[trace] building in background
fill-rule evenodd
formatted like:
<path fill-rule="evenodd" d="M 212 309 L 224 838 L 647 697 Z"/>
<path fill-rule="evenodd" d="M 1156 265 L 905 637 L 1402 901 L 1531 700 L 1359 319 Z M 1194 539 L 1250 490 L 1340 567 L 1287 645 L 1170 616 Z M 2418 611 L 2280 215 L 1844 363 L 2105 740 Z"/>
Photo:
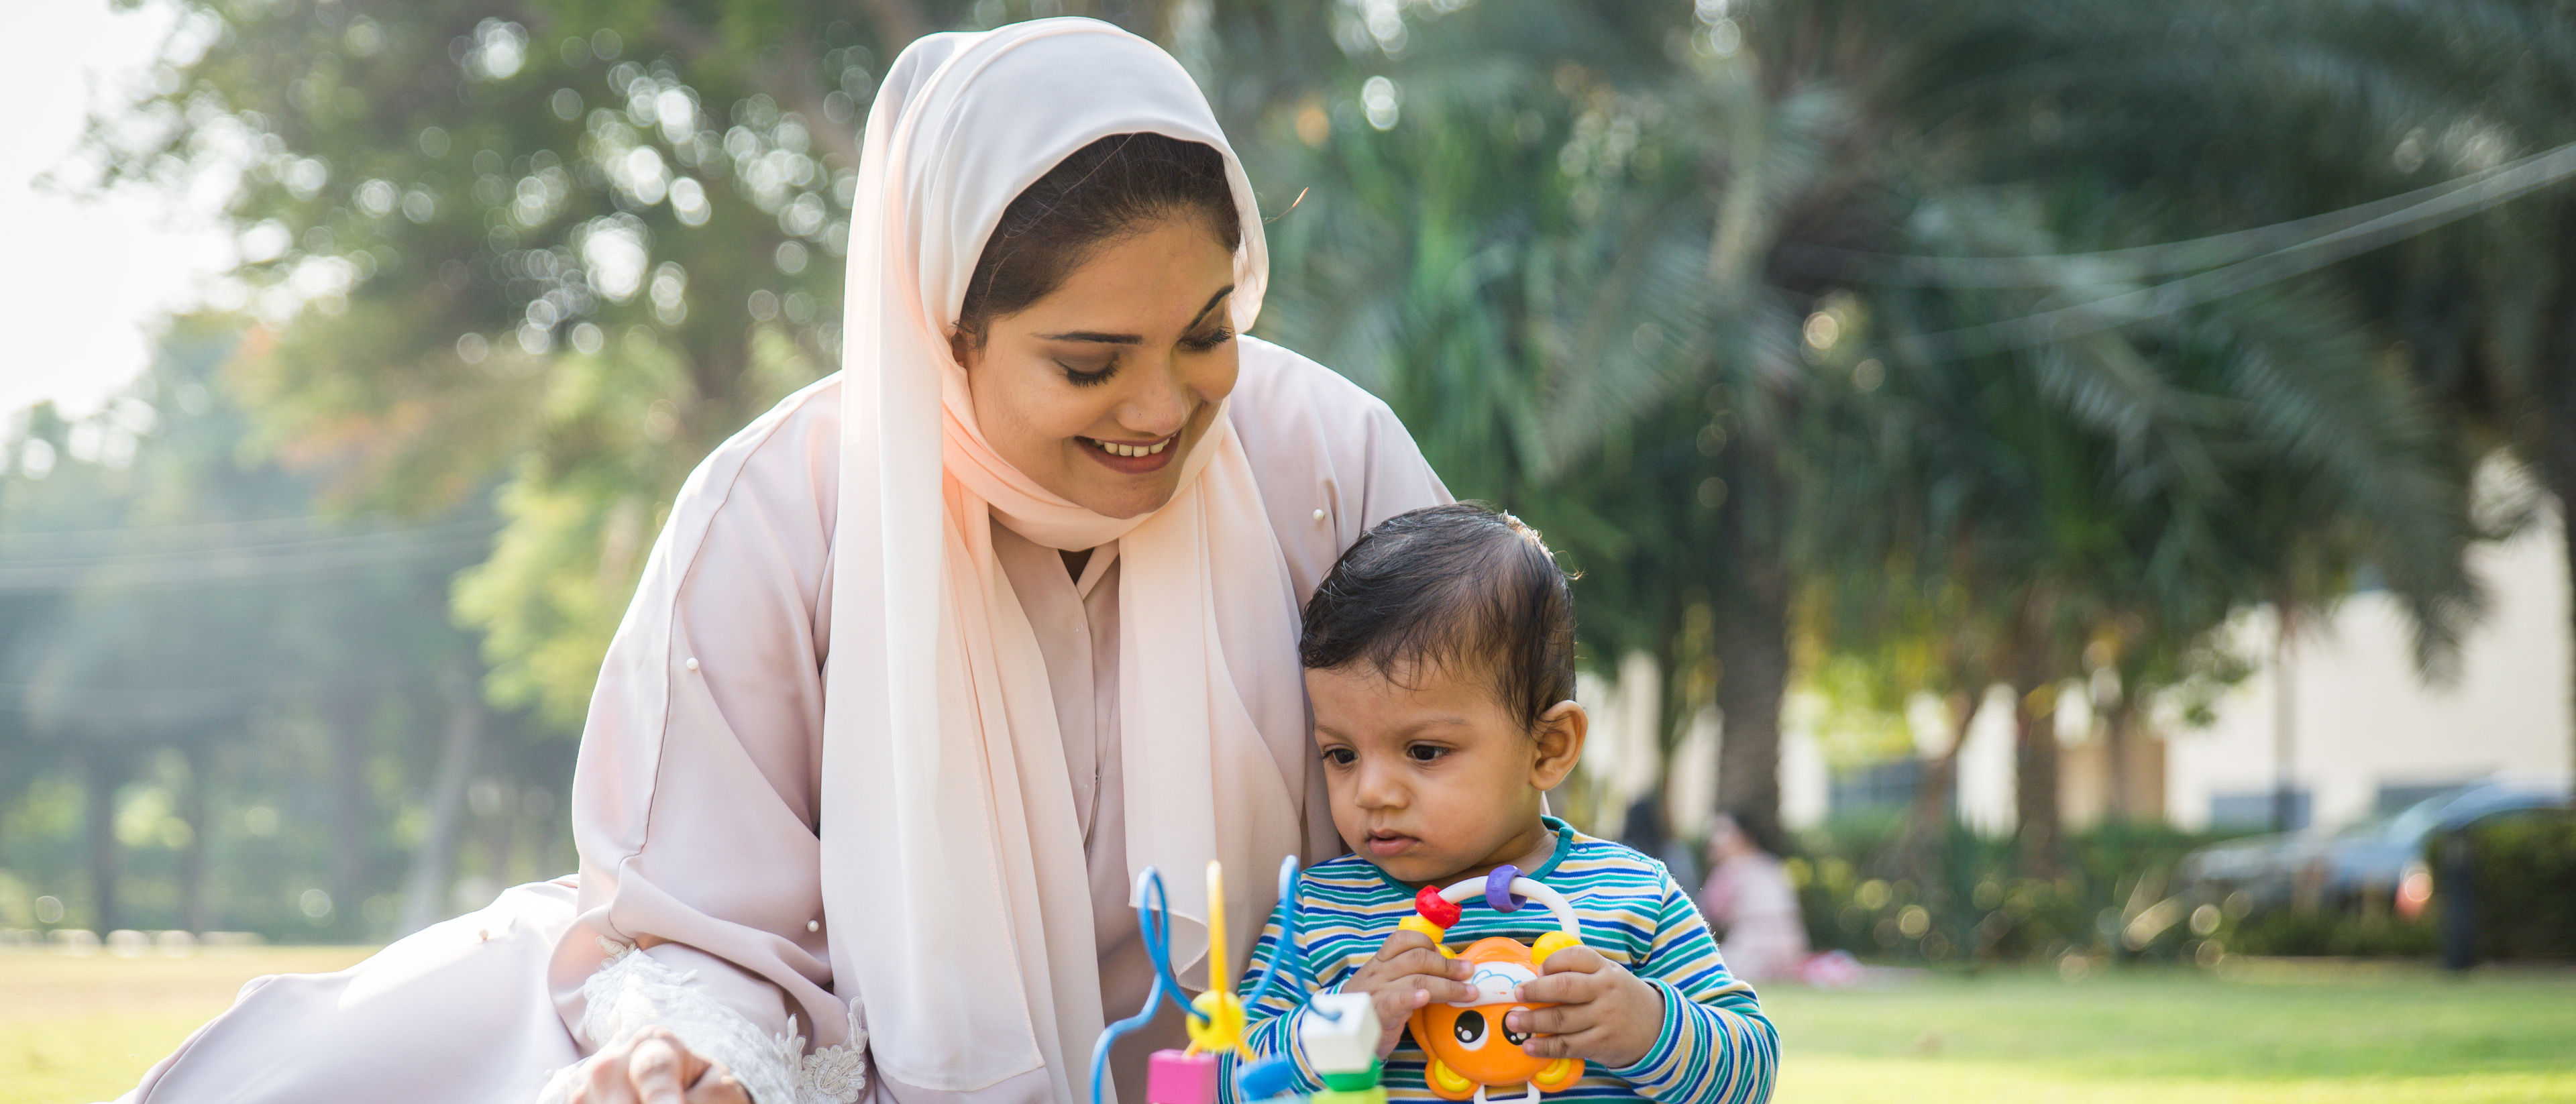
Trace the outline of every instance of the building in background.
<path fill-rule="evenodd" d="M 2353 596 L 2321 631 L 2298 636 L 2287 654 L 2286 675 L 2262 645 L 2274 631 L 2269 614 L 2250 616 L 2238 627 L 2249 653 L 2266 655 L 2264 666 L 2218 702 L 2216 723 L 2201 729 L 2168 730 L 2165 771 L 2167 816 L 2184 828 L 2262 827 L 2271 824 L 2284 686 L 2289 694 L 2287 755 L 2294 819 L 2328 827 L 2383 814 L 2460 783 L 2493 776 L 2564 782 L 2576 768 L 2571 762 L 2570 611 L 2563 528 L 2551 517 L 2535 523 L 2511 540 L 2474 549 L 2472 565 L 2488 587 L 2491 609 L 2463 645 L 2457 679 L 2449 686 L 2427 686 L 2415 675 L 2409 625 L 2394 601 L 2375 591 Z"/>
<path fill-rule="evenodd" d="M 2489 613 L 2463 643 L 2456 680 L 2430 686 L 2415 674 L 2410 624 L 2394 599 L 2369 590 L 2345 600 L 2328 624 L 2297 635 L 2288 653 L 2287 763 L 2293 827 L 2332 827 L 2387 813 L 2461 783 L 2492 777 L 2563 783 L 2576 773 L 2576 710 L 2570 707 L 2570 608 L 2563 528 L 2544 516 L 2510 540 L 2477 547 L 2471 563 L 2490 592 Z M 2232 628 L 2239 653 L 2262 660 L 2253 674 L 2218 697 L 2210 725 L 2190 728 L 2169 708 L 2130 744 L 2125 770 L 2113 771 L 2109 747 L 2081 693 L 2061 694 L 2062 808 L 2071 828 L 2097 823 L 2110 810 L 2115 777 L 2135 815 L 2192 830 L 2271 827 L 2281 766 L 2282 686 L 2270 611 L 2254 611 Z M 1585 761 L 1595 831 L 1616 835 L 1627 807 L 1660 783 L 1665 816 L 1675 839 L 1698 840 L 1714 810 L 1720 719 L 1712 710 L 1695 716 L 1667 757 L 1657 751 L 1651 703 L 1661 690 L 1651 660 L 1634 655 L 1615 681 L 1585 676 L 1582 697 L 1594 706 L 1595 730 Z M 1910 802 L 1921 758 L 1829 769 L 1813 724 L 1820 711 L 1793 699 L 1784 715 L 1781 780 L 1783 820 L 1793 828 L 1813 827 L 1831 816 Z M 1958 768 L 1954 806 L 1967 825 L 1994 836 L 2015 828 L 2012 693 L 1997 686 L 1969 724 Z M 1916 711 L 1917 756 L 1936 755 L 1948 746 L 1937 707 Z"/>

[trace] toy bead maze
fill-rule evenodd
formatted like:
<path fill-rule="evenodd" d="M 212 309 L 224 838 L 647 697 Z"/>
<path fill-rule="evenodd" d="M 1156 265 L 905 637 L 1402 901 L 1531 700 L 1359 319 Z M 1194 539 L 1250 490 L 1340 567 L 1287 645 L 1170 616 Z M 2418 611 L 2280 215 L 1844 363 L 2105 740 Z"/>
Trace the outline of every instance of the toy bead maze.
<path fill-rule="evenodd" d="M 1208 989 L 1185 1006 L 1169 962 L 1168 901 L 1158 872 L 1150 868 L 1140 875 L 1136 902 L 1143 941 L 1157 972 L 1151 990 L 1137 1015 L 1107 1026 L 1094 1049 L 1091 1082 L 1093 1104 L 1102 1104 L 1101 1087 L 1115 1039 L 1145 1025 L 1164 1000 L 1187 1013 L 1188 1049 L 1158 1051 L 1150 1057 L 1145 1104 L 1217 1104 L 1222 1082 L 1222 1054 L 1242 1059 L 1235 1073 L 1236 1099 L 1259 1104 L 1386 1104 L 1375 1047 L 1382 1027 L 1366 994 L 1320 994 L 1311 999 L 1298 1022 L 1298 1038 L 1326 1088 L 1310 1095 L 1298 1094 L 1296 1061 L 1285 1054 L 1256 1062 L 1245 1044 L 1246 1007 L 1264 1000 L 1293 950 L 1295 909 L 1283 910 L 1283 932 L 1274 952 L 1284 958 L 1267 971 L 1249 1002 L 1236 996 L 1226 966 L 1222 869 L 1213 861 L 1208 866 L 1210 973 Z M 1526 1084 L 1525 1104 L 1537 1104 L 1543 1091 L 1562 1090 L 1582 1077 L 1582 1061 L 1529 1057 L 1519 1046 L 1532 1036 L 1510 1032 L 1502 1024 L 1508 1011 L 1549 1006 L 1514 1000 L 1518 985 L 1534 979 L 1550 953 L 1580 944 L 1578 920 L 1563 895 L 1505 864 L 1483 879 L 1466 879 L 1443 889 L 1426 886 L 1416 898 L 1416 912 L 1399 926 L 1428 936 L 1444 955 L 1474 964 L 1475 997 L 1468 1002 L 1433 1005 L 1412 1013 L 1407 1027 L 1430 1056 L 1425 1075 L 1432 1092 L 1444 1099 L 1485 1103 L 1487 1087 Z M 1528 947 L 1504 937 L 1488 937 L 1455 952 L 1440 941 L 1462 915 L 1461 902 L 1480 895 L 1496 912 L 1513 913 L 1533 900 L 1545 906 L 1560 926 Z M 1292 900 L 1297 869 L 1293 855 L 1280 865 L 1279 898 Z"/>

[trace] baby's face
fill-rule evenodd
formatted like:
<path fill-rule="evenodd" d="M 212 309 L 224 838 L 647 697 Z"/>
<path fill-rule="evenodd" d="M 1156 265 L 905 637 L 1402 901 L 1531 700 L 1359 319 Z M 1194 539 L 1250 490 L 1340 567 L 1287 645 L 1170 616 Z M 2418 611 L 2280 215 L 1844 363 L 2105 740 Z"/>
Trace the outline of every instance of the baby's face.
<path fill-rule="evenodd" d="M 1555 783 L 1538 740 L 1521 726 L 1483 679 L 1460 679 L 1434 667 L 1400 671 L 1391 680 L 1364 663 L 1341 669 L 1308 669 L 1305 674 L 1336 829 L 1349 846 L 1402 882 L 1418 884 L 1451 878 L 1467 870 L 1521 858 L 1515 845 L 1539 820 L 1541 786 Z"/>

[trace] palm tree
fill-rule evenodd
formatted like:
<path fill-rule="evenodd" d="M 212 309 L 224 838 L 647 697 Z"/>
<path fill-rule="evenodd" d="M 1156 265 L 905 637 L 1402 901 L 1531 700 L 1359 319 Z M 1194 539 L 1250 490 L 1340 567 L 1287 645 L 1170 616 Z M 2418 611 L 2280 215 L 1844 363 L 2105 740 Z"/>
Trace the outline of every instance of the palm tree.
<path fill-rule="evenodd" d="M 1643 14 L 1631 6 L 1486 3 L 1431 19 L 1344 27 L 1346 56 L 1316 63 L 1312 85 L 1245 97 L 1273 178 L 1311 190 L 1274 231 L 1281 270 L 1272 327 L 1388 395 L 1462 491 L 1496 497 L 1552 527 L 1588 571 L 1593 641 L 1711 665 L 1726 732 L 1720 799 L 1757 817 L 1776 811 L 1777 720 L 1799 580 L 1839 569 L 1884 579 L 1890 565 L 1818 553 L 1867 547 L 1908 555 L 1913 579 L 1974 594 L 1979 626 L 1948 650 L 1958 678 L 2003 677 L 2030 691 L 2079 671 L 2082 649 L 2111 623 L 2152 627 L 2177 655 L 2228 612 L 2255 601 L 2328 602 L 2367 556 L 2414 601 L 2429 658 L 2471 608 L 2456 471 L 2425 461 L 2422 418 L 2347 331 L 2350 311 L 2314 284 L 2159 311 L 2123 298 L 2154 272 L 2069 253 L 2218 228 L 2154 204 L 2146 182 L 2057 157 L 2071 127 L 2094 149 L 2132 132 L 2203 59 L 2111 70 L 2082 115 L 2033 101 L 2034 81 L 2074 73 L 2102 44 L 2073 42 L 2078 26 L 2149 43 L 2143 14 L 2083 22 L 2047 4 L 1965 1 L 1946 4 L 1784 3 Z M 1977 447 L 1888 451 L 1899 478 L 1852 478 L 1845 434 L 1891 434 L 1864 413 L 1904 389 L 1947 396 L 1927 423 Z M 2044 715 L 2025 711 L 2023 804 L 2036 862 L 2053 853 L 2055 775 Z M 2249 453 L 2326 482 L 2320 490 L 2244 487 Z M 1690 604 L 1712 611 L 1710 638 L 1694 644 L 1679 613 Z M 1926 266 L 1886 255 L 2013 259 Z M 1877 542 L 1845 539 L 1858 521 L 1881 523 Z M 1349 288 L 1399 289 L 1353 302 Z"/>

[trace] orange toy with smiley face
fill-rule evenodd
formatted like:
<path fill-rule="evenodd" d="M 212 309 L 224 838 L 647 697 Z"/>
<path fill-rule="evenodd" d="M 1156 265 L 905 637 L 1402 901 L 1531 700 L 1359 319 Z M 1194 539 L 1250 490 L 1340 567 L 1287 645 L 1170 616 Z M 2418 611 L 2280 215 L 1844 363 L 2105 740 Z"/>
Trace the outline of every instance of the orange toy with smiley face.
<path fill-rule="evenodd" d="M 1584 1063 L 1580 1059 L 1532 1057 L 1520 1047 L 1531 1036 L 1509 1032 L 1504 1025 L 1504 1014 L 1515 1009 L 1542 1008 L 1550 1005 L 1513 1000 L 1516 986 L 1539 976 L 1531 948 L 1499 935 L 1479 940 L 1454 956 L 1476 967 L 1469 982 L 1479 990 L 1472 1004 L 1436 1003 L 1413 1012 L 1407 1022 L 1415 1040 L 1429 1053 L 1425 1082 L 1434 1094 L 1446 1100 L 1482 1099 L 1486 1087 L 1528 1083 L 1530 1100 L 1541 1092 L 1565 1089 L 1581 1077 Z"/>

